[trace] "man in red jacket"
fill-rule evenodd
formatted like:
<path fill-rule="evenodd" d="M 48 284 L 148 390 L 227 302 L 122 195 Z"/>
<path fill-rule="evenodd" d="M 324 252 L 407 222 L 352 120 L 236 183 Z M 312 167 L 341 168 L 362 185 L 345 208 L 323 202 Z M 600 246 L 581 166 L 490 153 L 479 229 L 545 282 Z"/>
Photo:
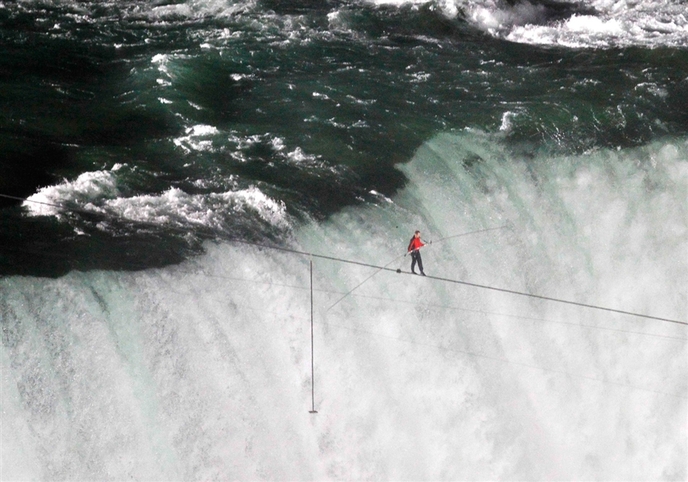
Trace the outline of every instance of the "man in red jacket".
<path fill-rule="evenodd" d="M 413 274 L 417 274 L 415 271 L 415 265 L 418 264 L 419 270 L 421 275 L 425 276 L 423 268 L 422 261 L 420 253 L 420 248 L 426 245 L 420 240 L 420 231 L 416 230 L 413 237 L 411 239 L 407 251 L 411 253 L 412 262 L 411 266 L 411 270 Z"/>

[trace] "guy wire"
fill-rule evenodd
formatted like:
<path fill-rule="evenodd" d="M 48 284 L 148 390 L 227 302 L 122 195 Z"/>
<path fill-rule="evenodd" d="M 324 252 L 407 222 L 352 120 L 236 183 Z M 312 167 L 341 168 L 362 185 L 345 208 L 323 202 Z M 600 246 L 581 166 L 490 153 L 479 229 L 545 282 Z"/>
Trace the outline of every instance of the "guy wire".
<path fill-rule="evenodd" d="M 382 270 L 386 268 L 401 258 L 406 256 L 409 253 L 404 253 L 383 266 L 362 281 L 334 303 L 326 309 L 326 313 L 327 312 L 341 301 L 348 296 L 355 290 L 361 286 L 370 279 Z M 508 227 L 505 225 L 500 227 L 484 229 L 465 233 L 462 233 L 442 238 L 441 238 L 435 242 L 436 243 L 453 238 L 495 230 L 500 229 Z M 431 244 L 434 242 L 432 240 L 427 244 Z M 395 271 L 400 272 L 400 268 Z"/>

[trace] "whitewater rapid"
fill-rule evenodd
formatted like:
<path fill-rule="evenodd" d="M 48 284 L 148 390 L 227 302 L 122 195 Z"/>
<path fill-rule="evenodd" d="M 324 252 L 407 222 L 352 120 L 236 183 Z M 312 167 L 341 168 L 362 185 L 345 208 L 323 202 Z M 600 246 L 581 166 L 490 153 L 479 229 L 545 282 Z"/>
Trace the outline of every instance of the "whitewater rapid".
<path fill-rule="evenodd" d="M 686 478 L 687 336 L 685 326 L 558 304 L 382 271 L 331 309 L 327 307 L 375 271 L 365 267 L 314 258 L 315 414 L 311 414 L 309 257 L 246 245 L 220 242 L 206 244 L 206 253 L 174 266 L 135 272 L 72 272 L 60 278 L 5 277 L 0 280 L 2 391 L 3 395 L 2 470 L 4 480 L 110 479 L 393 480 L 532 479 L 677 480 Z M 658 141 L 637 149 L 597 149 L 577 155 L 553 157 L 543 151 L 525 157 L 502 144 L 498 136 L 468 130 L 438 135 L 420 147 L 411 161 L 401 167 L 410 182 L 398 195 L 343 210 L 326 221 L 295 226 L 291 246 L 298 250 L 379 265 L 400 258 L 393 268 L 409 269 L 403 251 L 414 228 L 430 239 L 503 225 L 509 228 L 430 245 L 423 254 L 427 274 L 686 321 L 688 142 L 684 139 Z"/>
<path fill-rule="evenodd" d="M 542 1 L 472 0 L 418 0 L 414 1 L 394 0 L 370 0 L 374 4 L 415 5 L 430 4 L 449 19 L 460 17 L 488 34 L 514 42 L 533 45 L 562 46 L 569 48 L 613 48 L 633 46 L 642 46 L 651 48 L 666 47 L 685 47 L 688 43 L 688 14 L 685 3 L 681 0 L 626 0 Z"/>

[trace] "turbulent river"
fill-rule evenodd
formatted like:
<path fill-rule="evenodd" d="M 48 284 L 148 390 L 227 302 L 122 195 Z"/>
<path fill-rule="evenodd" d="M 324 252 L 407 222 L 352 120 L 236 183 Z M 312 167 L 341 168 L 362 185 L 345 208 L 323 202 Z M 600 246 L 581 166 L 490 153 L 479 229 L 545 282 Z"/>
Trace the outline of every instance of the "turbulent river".
<path fill-rule="evenodd" d="M 438 0 L 434 1 L 244 0 L 120 1 L 0 0 L 0 306 L 2 386 L 1 479 L 12 480 L 686 480 L 688 472 L 688 6 L 683 0 Z M 416 229 L 429 244 L 421 250 L 427 278 L 411 275 L 407 244 Z"/>

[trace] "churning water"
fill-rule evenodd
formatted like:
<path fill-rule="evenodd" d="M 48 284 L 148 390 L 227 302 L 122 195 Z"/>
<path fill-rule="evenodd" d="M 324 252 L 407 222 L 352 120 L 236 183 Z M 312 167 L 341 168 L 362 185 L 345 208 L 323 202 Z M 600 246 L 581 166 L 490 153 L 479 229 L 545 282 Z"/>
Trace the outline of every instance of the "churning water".
<path fill-rule="evenodd" d="M 560 1 L 308 2 L 189 0 L 185 2 L 20 1 L 0 3 L 2 130 L 1 195 L 0 213 L 0 303 L 2 383 L 2 480 L 303 480 L 521 480 L 525 479 L 686 480 L 687 466 L 688 332 L 688 12 L 680 1 Z M 421 251 L 428 279 L 408 275 L 407 242 L 416 228 L 432 243 Z M 526 293 L 648 315 L 654 319 L 548 301 L 474 285 Z M 313 264 L 315 409 L 312 415 L 310 260 Z M 328 257 L 393 268 L 389 272 Z"/>

